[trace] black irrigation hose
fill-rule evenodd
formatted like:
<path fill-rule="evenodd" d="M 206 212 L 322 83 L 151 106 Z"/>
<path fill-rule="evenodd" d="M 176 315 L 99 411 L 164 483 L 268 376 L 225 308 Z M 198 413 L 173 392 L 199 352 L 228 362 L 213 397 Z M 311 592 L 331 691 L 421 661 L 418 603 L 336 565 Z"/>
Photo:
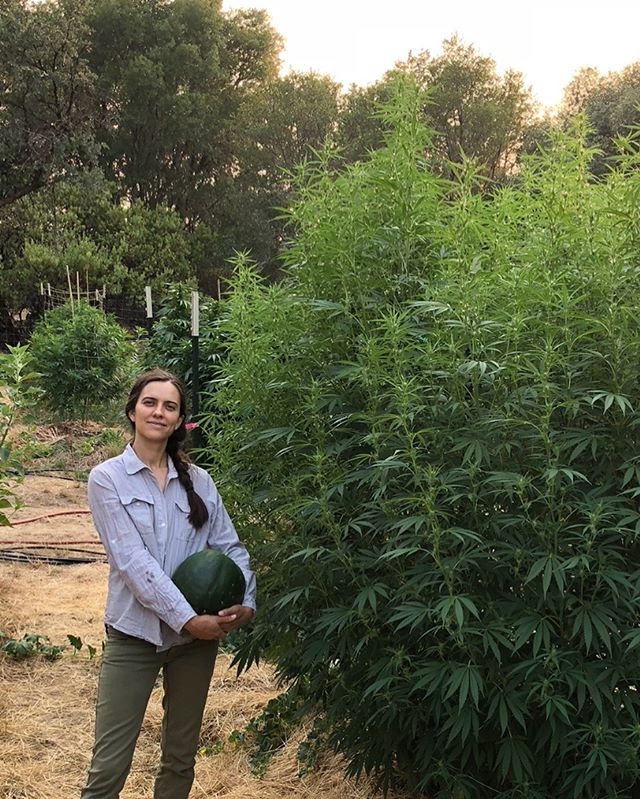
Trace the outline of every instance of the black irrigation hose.
<path fill-rule="evenodd" d="M 83 483 L 87 481 L 86 475 L 80 477 L 76 476 L 67 476 L 59 474 L 61 472 L 68 474 L 73 473 L 77 475 L 81 473 L 68 468 L 56 468 L 34 469 L 25 470 L 12 468 L 6 469 L 7 473 L 17 476 L 21 476 L 36 475 L 44 477 L 49 477 L 53 479 L 60 479 Z"/>
<path fill-rule="evenodd" d="M 15 549 L 0 549 L 0 561 L 25 563 L 34 562 L 40 562 L 53 565 L 69 565 L 99 563 L 105 563 L 107 558 L 101 557 L 86 558 L 53 556 L 38 554 L 32 554 Z M 7 470 L 13 473 L 23 475 L 36 475 L 58 479 L 63 479 L 76 482 L 85 482 L 81 479 L 57 474 L 59 472 L 64 472 L 68 473 L 73 470 L 59 468 L 50 468 L 52 469 L 18 471 L 14 469 Z M 34 545 L 23 545 L 21 549 L 51 549 L 56 547 L 32 544 Z M 97 555 L 94 551 L 65 547 L 66 551 Z"/>
<path fill-rule="evenodd" d="M 27 549 L 30 550 L 34 549 L 45 550 L 62 550 L 70 552 L 76 552 L 95 556 L 102 555 L 102 553 L 89 549 L 78 548 L 70 546 L 66 546 L 64 542 L 54 542 L 47 544 L 37 544 L 23 543 L 19 545 L 16 545 L 8 549 L 0 549 L 0 552 L 20 552 Z M 101 546 L 101 544 L 98 540 L 95 545 Z"/>
<path fill-rule="evenodd" d="M 83 549 L 52 544 L 47 545 L 29 544 L 24 544 L 19 547 L 8 549 L 0 549 L 0 561 L 27 563 L 32 562 L 41 562 L 53 565 L 67 565 L 97 563 L 105 563 L 107 558 L 92 550 Z M 64 549 L 69 552 L 75 552 L 86 555 L 91 555 L 91 558 L 81 557 L 66 557 L 33 553 L 23 550 L 56 550 Z"/>
<path fill-rule="evenodd" d="M 64 472 L 67 474 L 74 470 L 59 468 L 61 469 L 50 468 L 52 469 L 32 470 L 26 470 L 20 473 L 24 475 L 24 476 L 33 475 L 44 477 L 49 477 L 53 479 L 61 479 L 70 481 L 83 483 L 87 480 L 86 476 L 81 477 L 75 476 L 76 477 L 57 474 L 60 472 Z M 56 474 L 51 474 L 52 471 Z"/>
<path fill-rule="evenodd" d="M 37 555 L 13 551 L 0 550 L 0 561 L 17 562 L 27 563 L 32 562 L 41 562 L 53 565 L 71 565 L 80 564 L 103 563 L 107 560 L 103 558 L 98 559 L 80 558 L 68 558 L 43 555 Z"/>

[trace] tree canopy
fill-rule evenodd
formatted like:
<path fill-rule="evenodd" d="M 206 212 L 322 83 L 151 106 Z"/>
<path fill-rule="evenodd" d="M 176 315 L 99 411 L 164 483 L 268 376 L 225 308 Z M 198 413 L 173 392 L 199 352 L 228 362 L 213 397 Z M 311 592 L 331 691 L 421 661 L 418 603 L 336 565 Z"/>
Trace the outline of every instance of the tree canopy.
<path fill-rule="evenodd" d="M 220 11 L 220 0 L 176 0 L 168 4 L 149 0 L 95 0 L 89 19 L 91 30 L 91 67 L 98 76 L 97 87 L 106 115 L 97 135 L 104 146 L 102 159 L 107 175 L 116 181 L 123 196 L 150 206 L 165 205 L 176 210 L 188 223 L 212 219 L 225 199 L 225 187 L 233 174 L 240 135 L 237 126 L 237 112 L 247 94 L 255 87 L 276 77 L 280 40 L 263 12 L 238 12 L 225 18 Z"/>
<path fill-rule="evenodd" d="M 526 88 L 521 73 L 510 70 L 500 76 L 493 60 L 478 53 L 473 45 L 464 45 L 456 36 L 443 42 L 442 54 L 433 58 L 428 51 L 409 56 L 406 61 L 400 62 L 376 85 L 367 89 L 354 88 L 346 100 L 346 112 L 340 124 L 348 154 L 361 156 L 367 151 L 382 144 L 381 120 L 375 114 L 376 106 L 390 97 L 394 80 L 400 75 L 410 75 L 427 95 L 427 100 L 421 110 L 421 119 L 437 133 L 431 144 L 431 157 L 442 165 L 458 163 L 465 158 L 477 160 L 486 176 L 492 179 L 502 178 L 513 170 L 526 128 L 533 120 L 534 105 L 530 89 Z"/>
<path fill-rule="evenodd" d="M 634 127 L 640 126 L 640 60 L 617 72 L 613 71 L 603 75 L 597 69 L 590 67 L 579 70 L 565 89 L 559 115 L 560 124 L 566 127 L 577 114 L 584 114 L 590 127 L 588 141 L 598 149 L 592 164 L 592 171 L 597 175 L 602 175 L 612 167 L 612 160 L 619 152 L 616 142 L 617 138 L 629 135 Z"/>
<path fill-rule="evenodd" d="M 56 180 L 66 178 L 92 165 L 97 154 L 95 131 L 100 114 L 95 95 L 95 77 L 88 64 L 89 34 L 82 0 L 63 0 L 59 3 L 32 4 L 25 0 L 3 0 L 0 10 L 0 208 Z"/>
<path fill-rule="evenodd" d="M 637 102 L 640 97 L 638 64 L 605 76 L 592 69 L 582 70 L 568 86 L 559 118 L 537 118 L 531 93 L 515 70 L 499 74 L 495 62 L 455 36 L 445 41 L 440 54 L 412 53 L 372 85 L 343 91 L 333 79 L 313 72 L 280 74 L 282 39 L 263 10 L 224 11 L 220 0 L 2 0 L 0 7 L 0 217 L 1 299 L 6 308 L 27 305 L 27 285 L 62 274 L 70 263 L 141 302 L 141 282 L 161 283 L 172 269 L 180 280 L 196 280 L 202 289 L 215 295 L 231 276 L 233 255 L 247 250 L 271 279 L 280 273 L 282 254 L 294 230 L 284 228 L 283 213 L 300 191 L 292 177 L 301 164 L 330 151 L 334 176 L 383 145 L 390 129 L 378 109 L 395 95 L 397 79 L 409 76 L 425 94 L 416 122 L 432 132 L 424 160 L 446 177 L 470 158 L 487 181 L 496 185 L 519 174 L 521 154 L 549 144 L 554 128 L 565 126 L 577 112 L 585 113 L 593 130 L 588 141 L 603 152 L 594 156 L 592 171 L 601 175 L 616 150 L 613 139 L 638 120 Z"/>

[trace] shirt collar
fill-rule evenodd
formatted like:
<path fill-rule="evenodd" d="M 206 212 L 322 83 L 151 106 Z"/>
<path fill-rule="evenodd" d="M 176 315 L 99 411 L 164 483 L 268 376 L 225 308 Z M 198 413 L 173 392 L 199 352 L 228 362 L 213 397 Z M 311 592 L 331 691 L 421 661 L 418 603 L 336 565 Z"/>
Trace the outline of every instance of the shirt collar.
<path fill-rule="evenodd" d="M 148 469 L 147 465 L 142 462 L 133 449 L 129 442 L 126 446 L 122 456 L 126 472 L 130 475 L 138 473 L 144 469 Z M 172 458 L 168 456 L 168 472 L 167 479 L 169 480 L 177 476 L 177 472 Z"/>

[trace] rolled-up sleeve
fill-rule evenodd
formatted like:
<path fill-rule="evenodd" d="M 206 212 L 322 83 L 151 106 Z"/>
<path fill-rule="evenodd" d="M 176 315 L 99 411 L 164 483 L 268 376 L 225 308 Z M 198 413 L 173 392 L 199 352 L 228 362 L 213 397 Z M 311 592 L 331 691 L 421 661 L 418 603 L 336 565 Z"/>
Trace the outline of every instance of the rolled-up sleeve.
<path fill-rule="evenodd" d="M 88 500 L 94 523 L 108 557 L 112 571 L 120 577 L 132 595 L 144 608 L 148 609 L 179 634 L 187 621 L 194 616 L 194 611 L 155 558 L 151 555 L 139 531 L 123 506 L 111 475 L 98 467 L 91 472 L 88 483 Z"/>

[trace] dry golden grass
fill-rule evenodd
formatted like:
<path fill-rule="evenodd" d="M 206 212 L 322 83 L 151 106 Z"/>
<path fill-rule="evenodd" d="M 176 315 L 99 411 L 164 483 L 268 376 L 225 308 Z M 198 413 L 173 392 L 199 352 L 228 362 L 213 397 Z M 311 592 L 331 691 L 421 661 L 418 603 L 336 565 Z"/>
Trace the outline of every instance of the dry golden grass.
<path fill-rule="evenodd" d="M 98 656 L 90 660 L 85 646 L 76 655 L 68 648 L 61 659 L 52 663 L 39 659 L 14 662 L 0 654 L 0 799 L 71 799 L 78 796 L 84 780 L 92 745 L 94 704 L 103 631 L 102 614 L 106 590 L 107 566 L 101 563 L 67 566 L 0 562 L 0 630 L 15 638 L 33 632 L 48 636 L 53 644 L 65 644 L 69 633 L 97 648 Z M 218 659 L 202 730 L 202 743 L 210 746 L 223 741 L 221 752 L 198 758 L 195 782 L 189 799 L 377 799 L 378 795 L 365 780 L 357 784 L 345 778 L 339 758 L 327 758 L 314 772 L 299 780 L 296 752 L 304 731 L 297 732 L 273 760 L 262 780 L 251 774 L 248 751 L 228 740 L 232 730 L 241 729 L 277 693 L 271 669 L 266 665 L 255 667 L 237 679 L 224 653 Z M 161 689 L 153 692 L 130 775 L 120 799 L 145 799 L 152 796 L 153 777 L 158 761 L 158 745 L 161 716 Z M 20 530 L 20 538 L 36 541 L 39 534 L 61 540 L 65 532 L 65 517 L 60 518 L 57 530 L 48 525 L 40 532 L 28 525 L 0 531 L 0 547 Z M 69 498 L 71 507 L 77 507 L 78 496 Z"/>

